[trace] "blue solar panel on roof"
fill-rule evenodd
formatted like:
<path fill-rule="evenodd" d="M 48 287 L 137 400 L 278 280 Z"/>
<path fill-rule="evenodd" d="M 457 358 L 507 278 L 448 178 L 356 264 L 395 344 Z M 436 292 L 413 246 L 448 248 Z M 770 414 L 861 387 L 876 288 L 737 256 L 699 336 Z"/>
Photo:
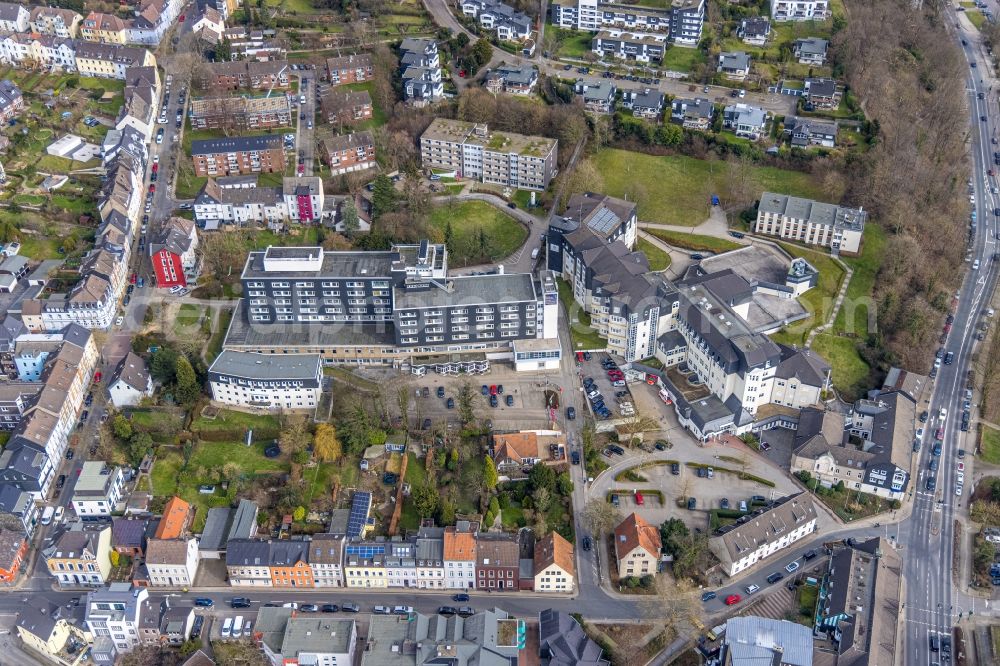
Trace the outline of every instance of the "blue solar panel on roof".
<path fill-rule="evenodd" d="M 588 223 L 588 227 L 597 233 L 606 234 L 613 230 L 620 222 L 618 216 L 608 208 L 603 208 L 597 211 Z"/>
<path fill-rule="evenodd" d="M 347 536 L 354 538 L 361 536 L 369 516 L 372 500 L 371 493 L 365 492 L 356 492 L 353 497 L 347 527 Z"/>

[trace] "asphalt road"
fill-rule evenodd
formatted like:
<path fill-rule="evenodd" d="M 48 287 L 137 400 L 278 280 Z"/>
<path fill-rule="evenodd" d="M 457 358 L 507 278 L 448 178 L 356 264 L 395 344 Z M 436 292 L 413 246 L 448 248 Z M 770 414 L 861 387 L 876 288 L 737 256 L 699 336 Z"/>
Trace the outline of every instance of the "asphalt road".
<path fill-rule="evenodd" d="M 901 525 L 899 543 L 903 549 L 904 569 L 907 591 L 905 603 L 906 633 L 905 664 L 932 664 L 942 657 L 929 649 L 930 635 L 949 633 L 961 614 L 976 611 L 975 600 L 952 586 L 954 519 L 962 510 L 972 490 L 970 482 L 961 495 L 956 495 L 958 449 L 972 450 L 975 437 L 960 430 L 962 408 L 965 398 L 967 370 L 971 367 L 977 325 L 996 285 L 999 266 L 990 259 L 997 248 L 995 238 L 1000 226 L 991 211 L 1000 204 L 1000 198 L 990 191 L 998 182 L 987 175 L 993 152 L 991 141 L 1000 120 L 992 87 L 994 83 L 980 48 L 978 31 L 960 28 L 960 37 L 968 43 L 962 49 L 970 63 L 968 87 L 970 116 L 973 194 L 979 223 L 973 245 L 973 257 L 982 263 L 978 271 L 968 264 L 959 270 L 969 269 L 959 293 L 954 324 L 945 348 L 956 355 L 953 364 L 941 366 L 928 408 L 932 416 L 925 428 L 930 433 L 939 426 L 945 428 L 935 492 L 926 490 L 933 436 L 927 434 L 919 457 L 919 470 L 913 480 L 914 505 L 911 518 Z M 948 410 L 941 419 L 940 409 Z"/>
<path fill-rule="evenodd" d="M 302 175 L 309 176 L 314 175 L 314 165 L 316 105 L 318 77 L 315 70 L 301 70 L 292 74 L 299 77 L 299 89 L 300 99 L 304 97 L 305 103 L 298 107 L 299 113 L 296 136 L 296 164 L 302 163 Z"/>

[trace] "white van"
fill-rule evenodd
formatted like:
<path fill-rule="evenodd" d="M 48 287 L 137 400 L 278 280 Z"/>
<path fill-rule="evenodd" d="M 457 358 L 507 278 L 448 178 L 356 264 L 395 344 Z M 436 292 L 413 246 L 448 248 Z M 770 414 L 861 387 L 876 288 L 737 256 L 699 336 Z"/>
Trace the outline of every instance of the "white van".
<path fill-rule="evenodd" d="M 60 522 L 63 518 L 65 513 L 65 506 L 60 506 L 56 508 L 53 519 L 56 523 Z"/>
<path fill-rule="evenodd" d="M 47 525 L 51 524 L 55 512 L 55 508 L 51 506 L 47 506 L 44 510 L 40 521 L 42 525 Z"/>
<path fill-rule="evenodd" d="M 221 632 L 221 637 L 230 637 L 231 635 L 233 623 L 233 618 L 226 618 L 223 625 Z"/>
<path fill-rule="evenodd" d="M 235 637 L 240 637 L 242 634 L 244 619 L 242 615 L 238 615 L 234 620 L 232 628 L 232 635 Z"/>
<path fill-rule="evenodd" d="M 535 247 L 532 251 L 531 255 L 531 259 L 533 260 L 537 259 L 538 256 L 540 252 L 540 248 Z"/>

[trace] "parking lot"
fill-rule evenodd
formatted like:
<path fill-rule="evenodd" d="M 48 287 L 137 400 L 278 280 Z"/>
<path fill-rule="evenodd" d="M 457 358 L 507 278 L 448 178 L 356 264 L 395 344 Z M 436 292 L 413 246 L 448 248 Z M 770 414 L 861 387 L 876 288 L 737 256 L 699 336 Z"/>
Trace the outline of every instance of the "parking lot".
<path fill-rule="evenodd" d="M 768 499 L 786 494 L 752 481 L 740 480 L 736 474 L 714 471 L 712 478 L 698 476 L 698 470 L 678 461 L 678 474 L 674 475 L 667 460 L 654 461 L 646 460 L 649 465 L 637 471 L 645 481 L 618 480 L 612 484 L 612 491 L 621 491 L 618 498 L 620 510 L 624 513 L 637 512 L 652 524 L 657 525 L 673 517 L 681 518 L 689 527 L 705 530 L 709 528 L 709 510 L 722 508 L 724 498 L 728 501 L 728 508 L 732 510 L 740 509 L 740 501 L 746 501 L 749 509 L 751 498 L 756 496 Z M 687 508 L 687 500 L 692 497 L 696 500 L 694 511 Z M 656 489 L 664 496 L 662 505 L 656 494 L 643 491 Z M 733 469 L 734 465 L 721 460 L 717 466 Z M 635 492 L 642 494 L 642 505 L 637 504 Z"/>
<path fill-rule="evenodd" d="M 634 409 L 629 410 L 628 406 L 633 404 L 629 389 L 623 377 L 623 373 L 614 377 L 609 376 L 609 372 L 621 372 L 617 364 L 610 355 L 602 353 L 585 354 L 577 354 L 577 361 L 584 383 L 585 393 L 588 397 L 587 408 L 590 413 L 600 420 L 601 416 L 595 413 L 594 406 L 594 401 L 598 393 L 602 399 L 608 415 L 606 418 L 615 419 L 634 415 Z M 589 379 L 593 384 L 587 384 Z"/>
<path fill-rule="evenodd" d="M 562 398 L 575 388 L 562 386 L 558 375 L 548 378 L 529 373 L 519 373 L 507 366 L 494 363 L 486 374 L 449 376 L 432 373 L 419 377 L 414 376 L 400 377 L 399 382 L 408 392 L 408 426 L 415 429 L 437 429 L 448 423 L 458 423 L 460 419 L 460 390 L 467 382 L 472 389 L 474 418 L 482 421 L 489 420 L 494 430 L 546 428 L 550 426 L 550 412 L 546 403 L 546 394 L 554 395 L 558 407 L 554 412 L 558 426 L 565 429 L 566 413 Z M 402 407 L 394 395 L 389 408 L 394 416 L 402 416 Z"/>

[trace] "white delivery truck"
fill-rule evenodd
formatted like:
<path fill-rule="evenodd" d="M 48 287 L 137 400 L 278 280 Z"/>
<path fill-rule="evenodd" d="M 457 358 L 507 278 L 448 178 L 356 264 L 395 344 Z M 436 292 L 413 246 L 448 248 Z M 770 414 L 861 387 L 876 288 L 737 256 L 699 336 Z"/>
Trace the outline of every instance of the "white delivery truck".
<path fill-rule="evenodd" d="M 41 519 L 41 525 L 47 525 L 51 524 L 55 512 L 55 508 L 51 506 L 47 506 L 44 510 Z"/>

